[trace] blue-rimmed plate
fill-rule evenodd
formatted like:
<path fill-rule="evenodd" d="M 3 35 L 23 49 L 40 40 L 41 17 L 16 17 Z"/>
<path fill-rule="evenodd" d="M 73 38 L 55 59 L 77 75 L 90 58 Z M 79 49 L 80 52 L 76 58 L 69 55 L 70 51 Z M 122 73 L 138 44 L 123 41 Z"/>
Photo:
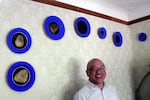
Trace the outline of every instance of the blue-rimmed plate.
<path fill-rule="evenodd" d="M 63 23 L 61 19 L 59 17 L 55 16 L 50 16 L 46 18 L 44 24 L 44 29 L 48 37 L 54 40 L 59 40 L 63 37 L 65 32 L 65 28 Z"/>
<path fill-rule="evenodd" d="M 98 35 L 100 39 L 105 39 L 107 35 L 106 29 L 103 27 L 102 27 L 98 29 Z"/>
<path fill-rule="evenodd" d="M 18 61 L 20 62 L 17 62 L 12 65 L 11 66 L 8 70 L 7 75 L 7 82 L 10 88 L 14 90 L 19 92 L 23 92 L 31 88 L 35 81 L 35 71 L 33 67 L 28 63 L 23 61 Z"/>
<path fill-rule="evenodd" d="M 146 33 L 142 33 L 144 32 L 138 34 L 138 40 L 142 42 L 146 41 L 147 37 Z"/>
<path fill-rule="evenodd" d="M 81 37 L 88 37 L 90 33 L 90 25 L 87 19 L 83 17 L 80 17 L 76 19 L 75 22 L 75 30 L 77 34 Z"/>
<path fill-rule="evenodd" d="M 115 32 L 113 35 L 113 41 L 115 46 L 120 47 L 122 45 L 123 41 L 122 34 L 119 32 Z"/>
<path fill-rule="evenodd" d="M 32 43 L 31 37 L 29 33 L 29 32 L 22 28 L 14 28 L 16 29 L 12 29 L 9 33 L 7 37 L 7 44 L 10 50 L 14 52 L 14 53 L 18 53 L 19 54 L 27 52 L 30 48 Z"/>

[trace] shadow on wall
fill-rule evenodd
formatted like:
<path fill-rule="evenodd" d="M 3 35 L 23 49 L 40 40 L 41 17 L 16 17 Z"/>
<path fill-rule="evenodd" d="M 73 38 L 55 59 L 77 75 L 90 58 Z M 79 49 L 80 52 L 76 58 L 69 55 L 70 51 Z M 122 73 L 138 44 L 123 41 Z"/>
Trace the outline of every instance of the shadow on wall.
<path fill-rule="evenodd" d="M 78 61 L 79 60 L 77 60 L 73 58 L 71 59 L 70 60 L 69 65 L 71 68 L 72 69 L 68 69 L 68 75 L 70 82 L 70 83 L 65 86 L 66 91 L 65 89 L 64 94 L 63 100 L 73 100 L 73 97 L 78 90 L 83 86 L 85 80 L 81 79 L 80 73 L 84 73 L 80 71 L 80 66 L 81 66 Z"/>
<path fill-rule="evenodd" d="M 142 82 L 144 78 L 147 74 L 149 71 L 150 73 L 150 67 L 148 66 L 142 67 L 144 66 L 135 66 L 137 67 L 133 67 L 131 70 L 131 75 L 133 83 L 134 88 L 133 86 L 134 91 L 133 91 L 135 94 L 135 100 L 148 100 L 146 99 L 141 99 L 137 98 L 139 97 L 139 88 L 141 88 L 141 84 L 144 82 Z"/>
<path fill-rule="evenodd" d="M 150 98 L 150 91 L 149 93 L 150 87 L 150 71 L 143 77 L 142 81 L 141 81 L 139 86 L 136 92 L 136 100 L 149 100 Z"/>

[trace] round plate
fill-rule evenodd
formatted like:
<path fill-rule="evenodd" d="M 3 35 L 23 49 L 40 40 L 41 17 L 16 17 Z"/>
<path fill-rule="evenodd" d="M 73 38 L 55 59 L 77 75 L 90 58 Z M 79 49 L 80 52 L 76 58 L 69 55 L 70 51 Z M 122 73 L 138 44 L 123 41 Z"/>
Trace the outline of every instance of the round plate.
<path fill-rule="evenodd" d="M 65 28 L 63 23 L 60 18 L 59 18 L 56 16 L 51 16 L 47 17 L 44 23 L 44 28 L 46 33 L 48 37 L 54 40 L 58 40 L 62 38 L 63 37 L 65 32 Z"/>
<path fill-rule="evenodd" d="M 90 33 L 90 25 L 87 19 L 83 17 L 80 17 L 76 19 L 75 22 L 75 30 L 77 34 L 81 37 L 88 37 Z"/>
<path fill-rule="evenodd" d="M 142 42 L 146 41 L 147 37 L 146 33 L 139 33 L 138 38 L 138 40 Z"/>
<path fill-rule="evenodd" d="M 99 38 L 104 39 L 106 38 L 107 33 L 105 28 L 103 27 L 102 27 L 98 29 L 98 34 Z"/>
<path fill-rule="evenodd" d="M 34 85 L 35 77 L 35 72 L 33 68 L 30 64 L 26 62 L 20 61 L 21 62 L 17 62 L 12 65 L 9 69 L 7 75 L 7 82 L 10 88 L 16 91 L 21 92 L 25 91 L 32 87 L 33 83 Z"/>
<path fill-rule="evenodd" d="M 9 48 L 9 49 L 15 53 L 19 53 L 19 54 L 27 52 L 30 48 L 31 47 L 31 43 L 32 43 L 30 34 L 24 29 L 22 28 L 14 28 L 16 29 L 12 29 L 9 33 L 7 37 L 7 44 Z"/>
<path fill-rule="evenodd" d="M 115 46 L 120 47 L 121 46 L 123 41 L 122 36 L 120 32 L 115 32 L 113 35 L 113 41 Z"/>

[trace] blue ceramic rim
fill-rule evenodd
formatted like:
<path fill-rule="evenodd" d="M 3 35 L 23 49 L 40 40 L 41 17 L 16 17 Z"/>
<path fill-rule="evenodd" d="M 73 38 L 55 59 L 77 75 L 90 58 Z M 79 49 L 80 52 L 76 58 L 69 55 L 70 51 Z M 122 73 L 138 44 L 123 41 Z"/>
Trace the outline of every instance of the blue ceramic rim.
<path fill-rule="evenodd" d="M 106 38 L 107 33 L 105 28 L 103 27 L 102 27 L 98 29 L 98 34 L 99 38 L 104 39 Z M 101 33 L 103 30 L 103 34 Z"/>
<path fill-rule="evenodd" d="M 144 32 L 140 33 L 139 32 L 138 39 L 138 40 L 142 42 L 146 41 L 147 37 L 146 33 L 142 33 Z"/>
<path fill-rule="evenodd" d="M 87 19 L 83 17 L 80 17 L 76 19 L 75 22 L 75 30 L 77 34 L 81 37 L 88 37 L 90 33 L 90 25 Z M 87 30 L 87 32 L 83 34 L 83 33 L 80 32 L 78 28 L 78 24 L 81 20 L 82 21 L 86 24 Z"/>
<path fill-rule="evenodd" d="M 14 28 L 16 29 L 12 29 L 9 33 L 7 37 L 7 44 L 11 51 L 15 52 L 13 53 L 18 53 L 19 54 L 27 52 L 30 48 L 32 43 L 31 36 L 30 35 L 25 29 L 21 28 Z M 22 33 L 26 38 L 27 39 L 27 43 L 25 47 L 21 49 L 16 48 L 12 42 L 12 40 L 13 36 L 17 33 Z"/>
<path fill-rule="evenodd" d="M 122 36 L 120 32 L 115 32 L 113 36 L 113 39 L 115 46 L 120 47 L 122 44 L 122 40 L 123 42 Z M 117 40 L 118 36 L 120 41 L 118 42 Z"/>
<path fill-rule="evenodd" d="M 48 17 L 47 17 L 44 23 L 44 28 L 46 33 L 48 37 L 54 40 L 58 40 L 62 38 L 63 37 L 65 32 L 65 28 L 63 23 L 61 19 L 56 16 L 50 16 Z M 49 29 L 49 24 L 54 22 L 57 23 L 58 26 L 60 30 L 59 30 L 58 34 L 53 34 Z"/>
<path fill-rule="evenodd" d="M 30 88 L 31 88 L 35 81 L 35 72 L 33 68 L 29 63 L 22 61 L 18 62 L 17 62 L 12 65 L 9 69 L 7 75 L 7 82 L 10 88 L 14 90 L 19 92 L 23 92 L 29 89 Z M 28 82 L 24 85 L 16 85 L 18 84 L 14 83 L 13 76 L 14 71 L 18 68 L 24 68 L 28 70 L 30 75 L 28 76 L 30 76 Z M 19 67 L 19 66 L 23 66 L 24 67 Z"/>

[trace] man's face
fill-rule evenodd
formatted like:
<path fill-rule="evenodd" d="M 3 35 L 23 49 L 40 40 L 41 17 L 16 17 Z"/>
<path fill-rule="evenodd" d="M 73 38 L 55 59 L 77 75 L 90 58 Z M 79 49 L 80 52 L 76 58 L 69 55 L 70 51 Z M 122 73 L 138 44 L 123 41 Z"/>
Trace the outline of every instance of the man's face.
<path fill-rule="evenodd" d="M 87 69 L 86 73 L 87 71 L 87 76 L 88 76 L 90 81 L 95 84 L 97 85 L 103 83 L 104 80 L 106 76 L 105 66 L 104 66 L 103 62 L 102 62 L 98 60 L 95 60 L 91 61 L 88 65 Z"/>

